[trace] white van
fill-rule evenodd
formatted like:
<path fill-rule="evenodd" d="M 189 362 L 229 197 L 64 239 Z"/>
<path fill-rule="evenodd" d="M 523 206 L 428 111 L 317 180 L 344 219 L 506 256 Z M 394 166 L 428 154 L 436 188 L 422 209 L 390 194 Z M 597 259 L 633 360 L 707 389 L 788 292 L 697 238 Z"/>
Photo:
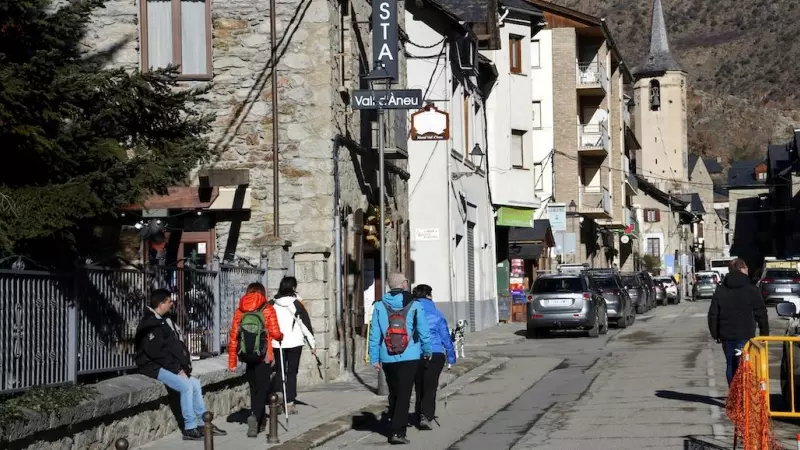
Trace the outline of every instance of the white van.
<path fill-rule="evenodd" d="M 726 276 L 729 272 L 729 263 L 736 258 L 729 257 L 731 258 L 714 258 L 710 260 L 710 270 L 718 272 L 722 277 Z"/>

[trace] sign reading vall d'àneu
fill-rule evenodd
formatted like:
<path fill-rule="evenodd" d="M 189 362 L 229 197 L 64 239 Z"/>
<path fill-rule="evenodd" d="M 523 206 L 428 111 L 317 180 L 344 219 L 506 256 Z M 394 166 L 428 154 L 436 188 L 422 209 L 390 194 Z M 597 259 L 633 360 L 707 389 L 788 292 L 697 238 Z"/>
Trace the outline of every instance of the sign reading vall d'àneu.
<path fill-rule="evenodd" d="M 368 90 L 357 90 L 352 92 L 351 97 L 351 107 L 354 109 L 419 109 L 422 105 L 422 91 L 419 89 L 398 89 L 396 90 L 382 90 L 378 91 Z"/>
<path fill-rule="evenodd" d="M 440 110 L 433 105 L 428 105 L 411 115 L 411 140 L 445 140 L 449 139 L 449 113 Z"/>

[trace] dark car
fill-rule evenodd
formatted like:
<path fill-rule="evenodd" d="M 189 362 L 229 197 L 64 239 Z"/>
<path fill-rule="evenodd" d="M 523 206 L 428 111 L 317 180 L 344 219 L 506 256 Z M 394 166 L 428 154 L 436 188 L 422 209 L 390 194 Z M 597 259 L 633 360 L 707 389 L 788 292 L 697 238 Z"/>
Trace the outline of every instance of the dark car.
<path fill-rule="evenodd" d="M 649 292 L 638 273 L 629 273 L 627 274 L 622 274 L 621 278 L 635 308 L 637 314 L 642 314 L 648 311 L 650 303 L 648 298 Z"/>
<path fill-rule="evenodd" d="M 618 328 L 626 328 L 634 323 L 636 315 L 636 310 L 626 289 L 624 288 L 622 280 L 616 270 L 589 270 L 587 272 L 597 287 L 600 293 L 605 300 L 607 305 L 609 321 Z"/>
<path fill-rule="evenodd" d="M 648 299 L 649 309 L 655 308 L 659 304 L 656 300 L 656 294 L 655 283 L 653 278 L 650 273 L 645 271 L 642 271 L 638 273 L 642 280 L 643 285 L 644 285 L 648 292 Z"/>
<path fill-rule="evenodd" d="M 548 274 L 540 276 L 534 283 L 530 291 L 530 299 L 527 304 L 527 336 L 532 337 L 545 337 L 551 330 L 560 329 L 578 329 L 587 330 L 590 337 L 595 337 L 608 332 L 608 312 L 606 303 L 589 277 L 581 272 L 573 274 Z"/>
<path fill-rule="evenodd" d="M 766 268 L 757 284 L 766 303 L 778 303 L 784 301 L 789 301 L 800 305 L 800 274 L 797 269 L 789 268 Z"/>

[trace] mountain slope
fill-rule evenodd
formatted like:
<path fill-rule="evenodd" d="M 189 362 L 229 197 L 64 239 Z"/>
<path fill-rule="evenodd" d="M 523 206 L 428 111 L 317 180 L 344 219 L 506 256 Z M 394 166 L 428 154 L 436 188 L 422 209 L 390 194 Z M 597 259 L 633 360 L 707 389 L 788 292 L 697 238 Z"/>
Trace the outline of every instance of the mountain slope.
<path fill-rule="evenodd" d="M 793 126 L 799 126 L 800 95 L 797 90 L 800 75 L 791 62 L 800 60 L 800 46 L 796 38 L 800 33 L 800 3 L 796 0 L 753 0 L 746 2 L 731 0 L 662 0 L 672 51 L 689 75 L 689 130 L 690 152 L 710 156 L 720 156 L 725 160 L 762 155 L 768 141 L 781 142 L 788 140 Z M 652 0 L 554 0 L 559 4 L 601 17 L 605 17 L 629 66 L 636 67 L 644 60 L 648 50 Z"/>

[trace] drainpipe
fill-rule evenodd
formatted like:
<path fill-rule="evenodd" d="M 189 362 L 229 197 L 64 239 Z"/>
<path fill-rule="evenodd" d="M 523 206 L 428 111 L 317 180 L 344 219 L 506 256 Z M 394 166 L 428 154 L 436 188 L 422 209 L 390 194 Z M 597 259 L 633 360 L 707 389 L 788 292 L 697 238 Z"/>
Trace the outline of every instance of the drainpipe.
<path fill-rule="evenodd" d="M 448 224 L 448 278 L 452 318 L 453 328 L 457 320 L 456 297 L 454 281 L 455 276 L 454 257 L 455 259 L 454 244 L 454 232 L 452 224 L 453 219 L 452 214 L 452 183 L 451 174 L 452 174 L 450 149 L 452 149 L 453 137 L 453 133 L 450 133 L 447 143 L 447 162 L 446 185 Z M 452 104 L 451 97 L 452 76 L 450 69 L 449 47 L 450 42 L 446 40 L 445 58 L 445 78 L 446 82 L 445 97 L 446 111 L 452 116 Z"/>
<path fill-rule="evenodd" d="M 335 285 L 336 307 L 336 318 L 341 347 L 340 352 L 339 365 L 340 373 L 344 373 L 348 368 L 347 340 L 343 310 L 344 310 L 342 290 L 342 268 L 343 256 L 341 235 L 342 233 L 340 199 L 339 154 L 339 150 L 341 142 L 341 135 L 336 135 L 333 140 L 333 157 L 334 196 L 333 209 L 334 227 L 333 227 L 335 246 Z"/>
<path fill-rule="evenodd" d="M 272 95 L 271 102 L 272 116 L 273 160 L 273 218 L 274 236 L 280 236 L 279 221 L 279 164 L 278 160 L 279 148 L 278 106 L 277 75 L 277 58 L 276 19 L 276 0 L 270 0 L 270 30 L 271 52 L 271 63 L 272 67 L 271 86 Z"/>

